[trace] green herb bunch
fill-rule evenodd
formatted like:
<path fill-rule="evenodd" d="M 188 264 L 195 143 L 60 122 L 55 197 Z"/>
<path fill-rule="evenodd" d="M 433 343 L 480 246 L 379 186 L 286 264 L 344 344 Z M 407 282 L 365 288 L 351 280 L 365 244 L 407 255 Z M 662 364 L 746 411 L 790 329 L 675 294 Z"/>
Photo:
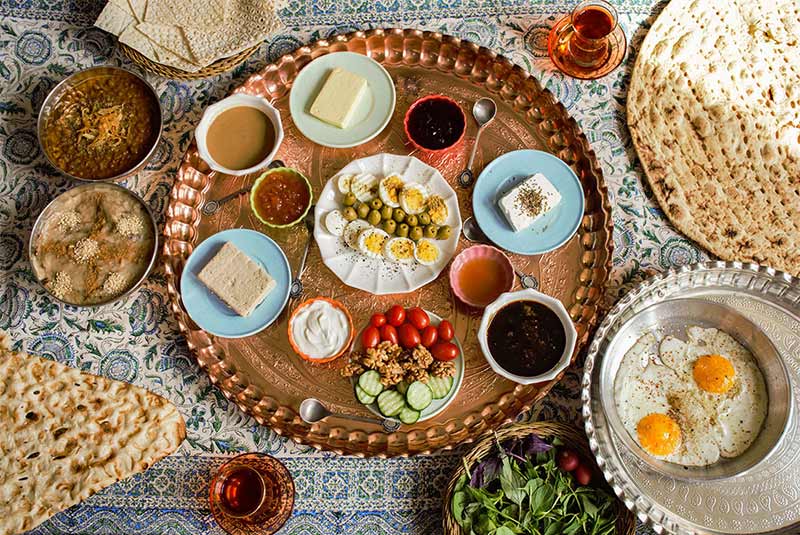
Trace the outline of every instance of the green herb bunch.
<path fill-rule="evenodd" d="M 466 466 L 466 474 L 458 480 L 451 502 L 451 511 L 466 535 L 509 535 L 520 534 L 543 535 L 610 535 L 615 532 L 616 514 L 614 497 L 604 490 L 588 486 L 580 486 L 571 475 L 557 468 L 556 449 L 563 444 L 556 438 L 549 444 L 532 434 L 522 440 L 516 439 L 497 444 L 497 451 L 483 459 L 471 472 Z"/>

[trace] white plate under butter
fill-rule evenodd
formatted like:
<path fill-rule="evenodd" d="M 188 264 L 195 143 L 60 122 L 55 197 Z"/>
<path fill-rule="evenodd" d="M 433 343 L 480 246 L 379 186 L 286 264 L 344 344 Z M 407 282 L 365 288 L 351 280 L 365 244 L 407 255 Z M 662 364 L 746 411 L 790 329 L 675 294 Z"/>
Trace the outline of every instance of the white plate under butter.
<path fill-rule="evenodd" d="M 345 148 L 357 146 L 372 139 L 382 132 L 393 115 L 396 97 L 394 83 L 388 72 L 378 63 L 365 55 L 349 52 L 336 52 L 319 57 L 302 68 L 293 83 L 290 95 L 290 109 L 293 122 L 304 136 L 320 145 L 333 148 Z M 331 71 L 338 67 L 357 75 L 367 81 L 368 89 L 355 110 L 348 128 L 342 129 L 327 123 L 310 114 L 309 110 Z"/>
<path fill-rule="evenodd" d="M 378 295 L 411 292 L 436 279 L 452 258 L 456 250 L 462 225 L 456 193 L 437 170 L 413 157 L 388 154 L 379 154 L 351 162 L 328 181 L 319 196 L 316 204 L 314 236 L 319 247 L 323 261 L 346 285 Z M 336 187 L 335 180 L 339 175 L 370 173 L 380 178 L 395 173 L 402 175 L 406 183 L 422 183 L 428 188 L 429 193 L 441 196 L 449 210 L 445 224 L 451 227 L 450 239 L 444 240 L 435 240 L 441 251 L 440 260 L 429 266 L 414 263 L 401 265 L 382 258 L 371 258 L 348 247 L 342 237 L 337 237 L 326 230 L 323 219 L 331 210 L 341 209 L 343 196 Z"/>

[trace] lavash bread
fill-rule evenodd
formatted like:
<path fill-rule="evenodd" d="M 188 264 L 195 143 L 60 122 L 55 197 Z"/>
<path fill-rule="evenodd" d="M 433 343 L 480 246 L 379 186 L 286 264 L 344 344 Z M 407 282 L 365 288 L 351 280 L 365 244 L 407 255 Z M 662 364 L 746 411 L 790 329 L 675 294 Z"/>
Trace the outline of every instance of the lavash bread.
<path fill-rule="evenodd" d="M 115 482 L 145 470 L 155 462 L 176 450 L 186 436 L 184 420 L 174 405 L 165 399 L 133 385 L 89 374 L 40 357 L 9 351 L 5 334 L 0 332 L 0 476 L 0 535 L 10 535 L 24 532 Z"/>
<path fill-rule="evenodd" d="M 672 0 L 656 20 L 643 42 L 634 69 L 627 102 L 629 128 L 640 159 L 657 200 L 673 225 L 721 259 L 758 262 L 800 276 L 800 2 L 793 0 Z"/>

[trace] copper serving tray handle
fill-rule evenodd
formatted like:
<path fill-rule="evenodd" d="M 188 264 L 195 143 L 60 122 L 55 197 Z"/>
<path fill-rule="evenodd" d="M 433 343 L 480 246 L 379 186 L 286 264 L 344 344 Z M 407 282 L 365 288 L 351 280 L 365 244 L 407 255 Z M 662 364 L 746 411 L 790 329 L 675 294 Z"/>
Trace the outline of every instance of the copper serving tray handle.
<path fill-rule="evenodd" d="M 310 178 L 316 196 L 331 175 L 354 159 L 382 152 L 413 154 L 439 169 L 454 188 L 477 130 L 474 121 L 469 121 L 465 145 L 447 155 L 416 155 L 404 137 L 402 119 L 411 102 L 425 94 L 444 93 L 458 101 L 467 111 L 480 96 L 490 96 L 498 102 L 498 117 L 483 135 L 476 163 L 477 170 L 505 152 L 529 147 L 551 152 L 572 166 L 584 184 L 585 212 L 578 234 L 559 250 L 537 257 L 511 255 L 516 266 L 538 278 L 541 290 L 563 301 L 579 333 L 577 356 L 598 319 L 598 309 L 609 274 L 612 248 L 610 208 L 601 170 L 584 135 L 562 105 L 535 78 L 505 58 L 472 43 L 438 33 L 398 29 L 380 29 L 338 36 L 297 49 L 250 77 L 237 91 L 265 96 L 281 111 L 286 137 L 277 156 Z M 357 329 L 362 328 L 371 314 L 397 303 L 407 306 L 419 305 L 451 320 L 465 351 L 466 371 L 462 388 L 450 406 L 437 418 L 387 434 L 376 426 L 333 418 L 311 425 L 302 422 L 297 412 L 301 399 L 312 396 L 324 401 L 332 411 L 366 416 L 370 413 L 356 401 L 348 380 L 338 376 L 346 356 L 326 365 L 312 365 L 294 354 L 287 339 L 287 323 L 292 303 L 272 326 L 256 336 L 235 340 L 212 337 L 193 323 L 184 310 L 178 285 L 183 267 L 194 246 L 218 231 L 238 227 L 254 228 L 274 238 L 283 248 L 295 268 L 307 233 L 302 225 L 280 230 L 266 228 L 252 215 L 246 195 L 229 203 L 210 218 L 200 213 L 205 201 L 225 196 L 252 181 L 254 177 L 208 177 L 209 170 L 192 145 L 184 156 L 171 195 L 165 230 L 164 252 L 171 306 L 179 325 L 199 363 L 226 396 L 262 424 L 300 443 L 344 454 L 386 457 L 427 453 L 469 442 L 484 432 L 510 421 L 546 394 L 556 381 L 532 386 L 517 385 L 494 374 L 481 354 L 475 337 L 481 314 L 458 303 L 450 291 L 446 270 L 433 282 L 414 293 L 379 297 L 346 286 L 323 264 L 317 247 L 312 248 L 303 282 L 307 297 L 321 295 L 339 300 L 350 309 Z M 289 91 L 298 71 L 315 58 L 337 50 L 366 54 L 386 67 L 396 84 L 398 102 L 391 123 L 375 140 L 351 149 L 328 149 L 309 142 L 296 130 L 288 110 Z M 472 213 L 470 192 L 456 187 L 463 218 Z M 459 250 L 469 245 L 462 237 Z"/>

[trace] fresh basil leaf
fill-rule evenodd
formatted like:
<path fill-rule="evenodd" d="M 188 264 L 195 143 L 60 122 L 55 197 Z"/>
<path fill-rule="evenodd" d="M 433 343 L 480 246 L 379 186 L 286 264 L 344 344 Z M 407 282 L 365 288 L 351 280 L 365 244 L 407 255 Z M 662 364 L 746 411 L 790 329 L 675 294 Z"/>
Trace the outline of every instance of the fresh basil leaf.
<path fill-rule="evenodd" d="M 453 495 L 451 502 L 451 512 L 458 522 L 463 518 L 463 513 L 466 505 L 468 501 L 468 497 L 466 492 L 462 491 L 456 491 Z"/>
<path fill-rule="evenodd" d="M 494 481 L 497 477 L 501 467 L 501 462 L 498 457 L 492 456 L 481 461 L 473 471 L 470 481 L 470 485 L 477 488 L 484 488 Z"/>
<path fill-rule="evenodd" d="M 598 513 L 598 507 L 594 503 L 591 497 L 587 494 L 581 494 L 580 498 L 583 509 L 591 518 L 596 518 Z"/>
<path fill-rule="evenodd" d="M 488 512 L 485 512 L 479 517 L 474 529 L 480 534 L 488 534 L 496 530 L 497 526 L 494 520 L 490 517 Z"/>
<path fill-rule="evenodd" d="M 547 452 L 552 448 L 552 446 L 534 434 L 530 434 L 522 440 L 520 447 L 521 451 L 520 453 L 525 457 L 530 457 L 536 454 Z"/>
<path fill-rule="evenodd" d="M 583 522 L 576 516 L 572 521 L 567 524 L 563 531 L 563 535 L 574 535 L 580 531 L 584 526 Z"/>
<path fill-rule="evenodd" d="M 561 535 L 562 529 L 562 523 L 559 521 L 555 521 L 550 523 L 545 530 L 543 535 Z"/>
<path fill-rule="evenodd" d="M 501 525 L 503 526 L 500 526 L 495 530 L 494 535 L 516 535 L 522 532 L 516 531 L 505 525 Z"/>

